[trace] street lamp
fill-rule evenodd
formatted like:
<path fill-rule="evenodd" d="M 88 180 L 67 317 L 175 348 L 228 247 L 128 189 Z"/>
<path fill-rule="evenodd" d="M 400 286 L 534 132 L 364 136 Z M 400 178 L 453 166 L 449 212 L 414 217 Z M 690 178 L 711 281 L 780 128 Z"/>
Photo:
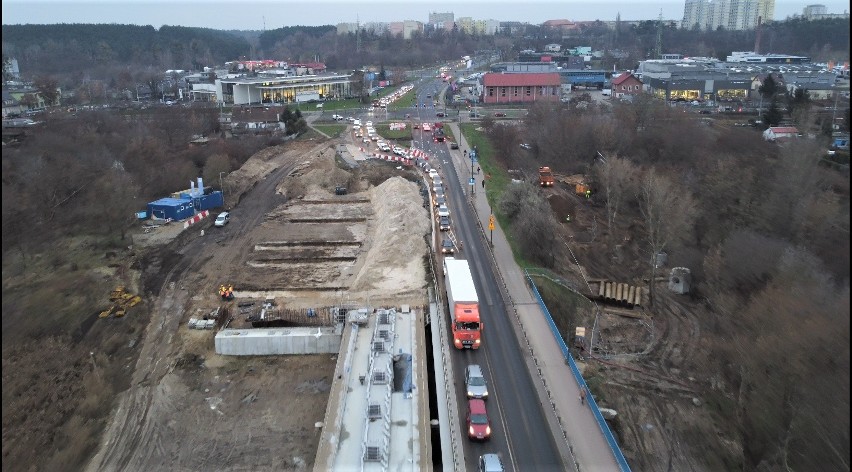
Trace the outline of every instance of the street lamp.
<path fill-rule="evenodd" d="M 226 202 L 224 201 L 226 196 L 225 190 L 223 184 L 223 180 L 222 175 L 227 172 L 220 172 L 219 174 L 220 184 L 220 188 L 223 193 L 223 204 Z"/>

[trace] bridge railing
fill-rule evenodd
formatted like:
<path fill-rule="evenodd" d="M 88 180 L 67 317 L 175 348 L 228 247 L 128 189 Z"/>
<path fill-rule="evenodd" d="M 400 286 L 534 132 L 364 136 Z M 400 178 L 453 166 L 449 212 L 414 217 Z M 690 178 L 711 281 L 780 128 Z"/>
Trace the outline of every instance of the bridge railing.
<path fill-rule="evenodd" d="M 588 391 L 588 387 L 578 368 L 551 315 L 528 271 L 525 269 L 525 276 L 532 289 L 549 325 L 553 335 L 571 369 L 575 380 L 581 389 Z M 608 425 L 600 412 L 599 408 L 592 395 L 587 395 L 588 403 L 603 434 L 612 451 L 613 455 L 622 471 L 629 472 L 630 468 Z"/>

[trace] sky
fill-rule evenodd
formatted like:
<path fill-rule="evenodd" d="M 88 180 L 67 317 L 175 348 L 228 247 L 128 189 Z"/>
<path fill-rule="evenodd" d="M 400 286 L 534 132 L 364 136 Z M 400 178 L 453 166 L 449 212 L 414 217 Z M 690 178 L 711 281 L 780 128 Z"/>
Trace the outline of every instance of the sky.
<path fill-rule="evenodd" d="M 99 1 L 59 0 L 2 0 L 2 24 L 104 23 L 150 25 L 158 28 L 163 25 L 198 27 L 228 30 L 259 30 L 301 25 L 310 26 L 360 22 L 384 22 L 414 20 L 426 23 L 430 12 L 452 12 L 455 16 L 486 20 L 517 21 L 539 24 L 549 19 L 588 20 L 614 20 L 620 12 L 621 20 L 648 20 L 658 18 L 661 12 L 664 19 L 681 21 L 685 1 L 615 0 L 558 1 L 554 0 L 430 0 L 365 1 L 327 0 L 233 0 L 229 1 L 189 0 L 119 0 Z M 776 0 L 775 20 L 802 13 L 804 6 L 815 1 Z M 829 13 L 842 13 L 849 10 L 849 0 L 821 1 Z"/>

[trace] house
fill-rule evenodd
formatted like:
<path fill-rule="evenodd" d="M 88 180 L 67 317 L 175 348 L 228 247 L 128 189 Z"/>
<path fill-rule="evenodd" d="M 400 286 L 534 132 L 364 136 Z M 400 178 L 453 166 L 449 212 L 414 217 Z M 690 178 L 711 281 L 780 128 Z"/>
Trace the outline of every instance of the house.
<path fill-rule="evenodd" d="M 232 130 L 250 130 L 255 132 L 270 131 L 285 131 L 285 124 L 282 120 L 282 114 L 286 107 L 280 107 L 272 106 L 270 107 L 234 107 L 232 110 L 230 120 Z"/>
<path fill-rule="evenodd" d="M 763 136 L 766 141 L 772 141 L 792 139 L 799 137 L 799 130 L 795 127 L 784 126 L 786 127 L 771 127 L 764 131 Z"/>
<path fill-rule="evenodd" d="M 2 114 L 3 120 L 10 116 L 18 116 L 25 111 L 25 107 L 21 104 L 19 100 L 12 95 L 9 91 L 4 89 L 2 92 L 2 98 L 3 102 L 2 109 Z"/>
<path fill-rule="evenodd" d="M 613 95 L 617 98 L 621 98 L 628 96 L 636 95 L 642 92 L 643 83 L 631 73 L 627 72 L 619 75 L 611 80 L 611 88 Z"/>
<path fill-rule="evenodd" d="M 561 81 L 559 73 L 488 73 L 483 76 L 484 96 L 482 102 L 487 103 L 520 103 L 540 101 L 558 101 L 561 96 Z"/>

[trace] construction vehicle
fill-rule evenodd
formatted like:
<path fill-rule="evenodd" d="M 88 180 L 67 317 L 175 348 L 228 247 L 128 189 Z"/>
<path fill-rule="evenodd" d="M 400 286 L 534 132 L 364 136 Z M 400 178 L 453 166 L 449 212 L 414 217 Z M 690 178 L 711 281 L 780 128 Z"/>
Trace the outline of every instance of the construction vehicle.
<path fill-rule="evenodd" d="M 124 316 L 129 308 L 131 308 L 141 302 L 141 297 L 127 292 L 124 286 L 117 286 L 110 294 L 109 300 L 114 303 L 108 308 L 99 313 L 99 318 L 106 318 L 112 316 L 118 318 Z"/>
<path fill-rule="evenodd" d="M 224 300 L 229 301 L 234 299 L 233 289 L 233 285 L 224 286 L 226 285 L 220 285 L 220 287 L 218 292 L 223 301 Z"/>
<path fill-rule="evenodd" d="M 544 167 L 539 167 L 539 176 L 540 186 L 545 187 L 550 187 L 554 185 L 554 177 L 550 167 L 546 166 L 542 166 Z"/>
<path fill-rule="evenodd" d="M 444 263 L 445 282 L 449 309 L 451 320 L 451 326 L 454 346 L 458 349 L 478 349 L 481 345 L 481 333 L 483 326 L 479 311 L 478 296 L 474 284 L 468 261 L 445 256 Z"/>

